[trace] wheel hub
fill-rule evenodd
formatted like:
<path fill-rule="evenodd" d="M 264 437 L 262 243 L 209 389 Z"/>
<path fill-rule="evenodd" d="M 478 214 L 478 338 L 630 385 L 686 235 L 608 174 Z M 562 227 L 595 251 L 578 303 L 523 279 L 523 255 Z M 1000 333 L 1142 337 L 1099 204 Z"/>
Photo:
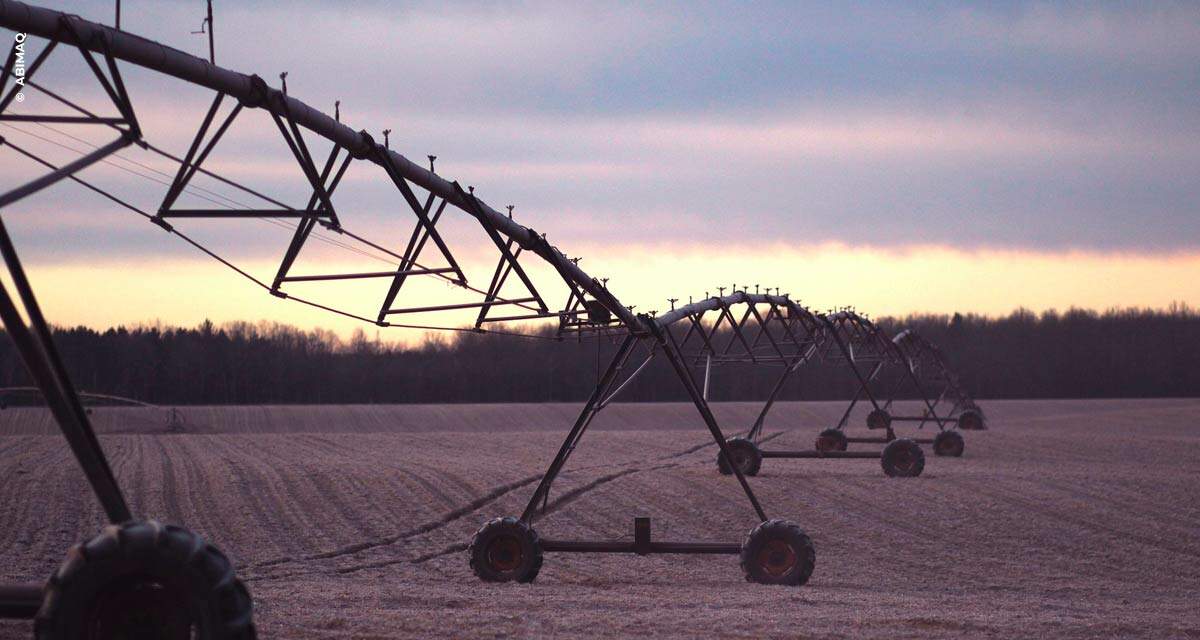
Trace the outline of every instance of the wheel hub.
<path fill-rule="evenodd" d="M 88 638 L 93 640 L 146 639 L 188 640 L 194 637 L 195 627 L 188 610 L 186 599 L 177 590 L 166 585 L 162 581 L 149 577 L 134 577 L 111 586 L 94 602 L 89 611 L 86 626 Z"/>
<path fill-rule="evenodd" d="M 783 540 L 771 540 L 764 545 L 757 556 L 757 561 L 764 572 L 776 577 L 785 575 L 795 567 L 798 561 L 798 557 L 795 550 Z"/>
<path fill-rule="evenodd" d="M 520 541 L 511 536 L 503 536 L 495 539 L 488 545 L 487 558 L 490 565 L 498 571 L 514 571 L 520 566 L 524 555 Z"/>

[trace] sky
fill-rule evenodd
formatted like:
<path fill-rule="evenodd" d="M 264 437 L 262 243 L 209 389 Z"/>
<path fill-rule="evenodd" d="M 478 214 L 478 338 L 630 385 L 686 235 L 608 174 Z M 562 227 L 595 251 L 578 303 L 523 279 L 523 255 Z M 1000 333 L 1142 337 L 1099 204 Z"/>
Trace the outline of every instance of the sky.
<path fill-rule="evenodd" d="M 331 114 L 338 99 L 343 122 L 368 131 L 421 165 L 434 153 L 438 174 L 470 186 L 498 210 L 512 203 L 517 221 L 536 229 L 638 311 L 669 309 L 668 298 L 700 298 L 725 286 L 776 287 L 820 310 L 848 304 L 877 316 L 919 312 L 1004 314 L 1016 308 L 1200 305 L 1200 5 L 1183 3 L 685 3 L 227 2 L 215 1 L 217 64 L 263 77 L 274 87 L 285 70 L 290 94 Z M 64 182 L 2 212 L 53 322 L 101 327 L 122 323 L 269 320 L 348 333 L 375 327 L 275 298 L 180 241 L 78 186 Z M 277 198 L 302 204 L 306 196 L 302 177 L 266 114 L 247 109 L 205 165 Z M 212 97 L 210 92 L 125 65 L 122 69 L 149 142 L 183 154 Z M 378 169 L 356 162 L 333 200 L 345 227 L 390 247 L 403 246 L 415 220 Z M 254 275 L 269 280 L 288 242 L 290 230 L 259 221 L 189 221 L 186 230 Z M 124 1 L 122 28 L 206 57 L 207 38 L 198 34 L 204 3 Z M 158 207 L 171 166 L 143 150 L 132 150 L 81 175 L 150 211 Z M 444 222 L 448 240 L 475 287 L 486 287 L 497 256 L 473 220 L 455 211 Z M 60 162 L 104 137 L 92 127 L 46 129 L 23 123 L 0 134 Z M 45 84 L 95 109 L 109 109 L 79 56 L 56 52 L 40 75 Z M 387 281 L 298 285 L 297 294 L 374 318 Z M 388 260 L 349 251 L 327 239 L 304 251 L 297 274 L 388 269 Z M 473 299 L 453 287 L 426 278 L 405 287 L 404 304 L 416 306 Z M 0 147 L 0 191 L 36 174 L 33 164 Z M 113 2 L 49 3 L 111 25 Z M 53 102 L 32 90 L 14 113 L 58 112 Z M 470 322 L 474 312 L 397 317 L 433 324 Z M 537 276 L 552 306 L 567 296 L 545 268 Z M 192 198 L 218 193 L 244 205 L 252 200 L 210 180 Z M 416 332 L 392 331 L 384 339 L 410 339 Z"/>

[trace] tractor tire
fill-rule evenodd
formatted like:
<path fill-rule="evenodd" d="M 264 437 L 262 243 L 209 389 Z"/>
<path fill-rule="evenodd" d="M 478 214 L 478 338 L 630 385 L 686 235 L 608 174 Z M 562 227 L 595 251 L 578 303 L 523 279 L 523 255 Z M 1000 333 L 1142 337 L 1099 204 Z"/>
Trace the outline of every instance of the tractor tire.
<path fill-rule="evenodd" d="M 889 429 L 892 421 L 890 414 L 884 409 L 873 409 L 868 415 L 866 421 L 867 428 L 873 430 Z"/>
<path fill-rule="evenodd" d="M 134 638 L 252 640 L 257 636 L 252 617 L 252 601 L 246 587 L 236 578 L 232 563 L 214 546 L 184 528 L 151 521 L 134 521 L 109 526 L 91 541 L 71 548 L 65 561 L 46 584 L 43 601 L 35 619 L 35 637 L 39 640 L 86 638 Z"/>
<path fill-rule="evenodd" d="M 735 437 L 726 441 L 726 446 L 730 451 L 735 463 L 744 476 L 756 476 L 761 467 L 762 459 L 761 451 L 755 443 L 745 438 Z M 724 475 L 733 475 L 733 470 L 726 460 L 722 452 L 717 453 L 717 463 L 720 473 Z"/>
<path fill-rule="evenodd" d="M 960 414 L 958 420 L 958 428 L 964 430 L 983 430 L 985 427 L 982 415 L 978 410 L 967 410 Z"/>
<path fill-rule="evenodd" d="M 901 438 L 890 442 L 884 449 L 881 456 L 881 465 L 886 475 L 890 477 L 918 477 L 924 469 L 925 459 L 921 447 L 915 442 L 906 438 Z"/>
<path fill-rule="evenodd" d="M 530 525 L 517 518 L 509 516 L 488 521 L 475 534 L 468 548 L 469 563 L 475 575 L 485 582 L 507 582 L 530 583 L 534 581 L 543 563 L 543 550 L 537 533 Z"/>
<path fill-rule="evenodd" d="M 955 430 L 946 430 L 938 433 L 933 440 L 933 448 L 935 455 L 946 457 L 961 457 L 964 451 L 965 443 L 961 434 Z"/>
<path fill-rule="evenodd" d="M 776 519 L 762 522 L 749 533 L 741 548 L 741 565 L 747 581 L 765 584 L 800 586 L 808 581 L 815 567 L 815 551 L 812 541 L 799 526 L 789 521 Z"/>
<path fill-rule="evenodd" d="M 846 451 L 848 447 L 848 443 L 846 435 L 841 430 L 834 428 L 830 428 L 821 432 L 818 436 L 815 443 L 815 449 L 820 452 Z"/>

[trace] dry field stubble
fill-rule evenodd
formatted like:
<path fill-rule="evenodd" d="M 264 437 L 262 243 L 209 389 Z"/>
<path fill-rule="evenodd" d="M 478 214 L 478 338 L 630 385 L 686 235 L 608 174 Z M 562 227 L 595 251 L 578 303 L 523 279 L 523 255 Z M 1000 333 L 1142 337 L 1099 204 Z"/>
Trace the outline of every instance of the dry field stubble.
<path fill-rule="evenodd" d="M 1195 423 L 1200 400 L 987 402 L 991 431 L 967 433 L 963 459 L 930 459 L 920 479 L 886 479 L 876 461 L 767 460 L 754 484 L 770 516 L 798 520 L 816 542 L 818 567 L 808 586 L 798 589 L 747 584 L 733 557 L 550 555 L 533 585 L 483 585 L 469 572 L 463 549 L 472 532 L 488 517 L 518 514 L 578 407 L 574 405 L 187 408 L 182 432 L 168 433 L 163 409 L 95 409 L 94 421 L 136 513 L 191 527 L 216 542 L 235 559 L 254 596 L 261 635 L 268 638 L 572 636 L 879 637 L 1200 637 L 1200 432 Z M 628 537 L 634 514 L 653 517 L 656 538 L 740 540 L 756 520 L 733 479 L 716 474 L 713 447 L 690 405 L 614 405 L 599 418 L 555 487 L 539 532 L 556 537 Z M 69 545 L 100 530 L 100 511 L 43 410 L 7 408 L 0 415 L 0 580 L 35 581 L 49 576 Z M 841 407 L 838 403 L 781 403 L 767 429 L 779 447 L 806 447 Z M 754 404 L 717 404 L 718 416 L 730 431 L 750 424 Z M 0 637 L 29 638 L 29 623 L 0 621 Z"/>

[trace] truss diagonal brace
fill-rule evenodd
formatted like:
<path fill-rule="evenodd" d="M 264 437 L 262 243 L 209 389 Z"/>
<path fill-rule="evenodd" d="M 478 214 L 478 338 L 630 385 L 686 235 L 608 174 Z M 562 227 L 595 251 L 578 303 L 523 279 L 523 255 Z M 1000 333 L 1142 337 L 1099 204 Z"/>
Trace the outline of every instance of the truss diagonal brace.
<path fill-rule="evenodd" d="M 430 235 L 425 227 L 418 222 L 414 227 L 388 290 L 381 305 L 377 319 L 377 323 L 383 322 L 400 290 L 406 281 L 408 275 L 413 275 L 417 259 L 426 245 Z M 442 201 L 430 219 L 431 225 L 436 225 L 440 219 L 447 205 L 447 200 Z M 422 210 L 427 216 L 436 198 L 430 193 Z M 438 269 L 440 273 L 455 271 L 452 269 Z"/>
<path fill-rule="evenodd" d="M 324 177 L 328 177 L 328 171 L 339 148 L 335 145 L 323 176 L 318 174 L 315 164 L 300 131 L 287 108 L 287 104 L 284 100 L 284 114 L 287 119 L 287 127 L 277 112 L 271 111 L 272 117 L 285 141 L 301 168 L 314 191 L 315 197 L 321 206 L 314 208 L 311 198 L 307 211 L 320 210 L 325 211 L 329 215 L 331 223 L 334 227 L 340 227 L 332 202 L 324 184 Z"/>
<path fill-rule="evenodd" d="M 595 412 L 596 406 L 602 399 L 607 390 L 615 379 L 638 339 L 630 332 L 626 337 L 603 375 L 594 388 L 592 393 L 547 470 L 543 475 L 519 519 L 527 523 L 531 522 L 539 503 L 548 492 L 551 485 L 558 476 L 574 448 L 580 436 Z"/>
<path fill-rule="evenodd" d="M 327 203 L 340 181 L 352 159 L 351 155 L 347 154 L 332 181 L 328 183 L 330 173 L 342 148 L 334 145 L 322 171 L 313 184 L 314 193 L 310 198 L 305 210 L 307 215 L 298 224 L 272 283 L 271 292 L 277 294 L 281 285 L 285 281 L 303 245 L 318 222 L 336 229 L 341 227 L 331 206 L 317 209 L 318 200 Z M 315 179 L 311 176 L 315 168 L 311 163 L 311 159 L 306 153 L 307 164 L 301 161 L 311 182 Z M 327 217 L 329 221 L 321 221 L 319 217 Z"/>
<path fill-rule="evenodd" d="M 116 140 L 92 152 L 45 175 L 8 192 L 0 196 L 0 209 L 54 184 L 63 179 L 71 176 L 121 149 L 133 144 L 133 140 L 129 134 L 125 134 Z M 1 145 L 4 138 L 0 138 Z"/>
<path fill-rule="evenodd" d="M 160 206 L 157 218 L 161 225 L 161 219 L 169 215 L 180 216 L 180 212 L 170 210 L 179 196 L 243 108 L 243 104 L 239 101 L 226 117 L 203 149 L 197 153 L 212 123 L 225 94 L 217 93 L 180 166 Z"/>
<path fill-rule="evenodd" d="M 452 185 L 459 197 L 468 204 L 470 213 L 476 218 L 499 250 L 503 261 L 507 262 L 510 269 L 515 272 L 532 296 L 536 298 L 538 306 L 543 313 L 548 313 L 549 309 L 534 285 L 518 261 L 515 254 L 510 251 L 512 240 L 506 244 L 499 233 L 487 218 L 473 194 L 465 193 L 456 181 Z M 489 293 L 489 300 L 498 297 L 502 279 Z M 484 307 L 477 321 L 477 327 L 481 324 L 486 314 L 488 307 Z"/>
<path fill-rule="evenodd" d="M 420 225 L 423 226 L 457 276 L 460 284 L 465 284 L 467 279 L 444 241 L 431 222 L 406 180 L 396 166 L 390 154 L 382 147 L 373 145 L 377 153 L 379 161 L 418 219 Z"/>
<path fill-rule="evenodd" d="M 718 423 L 701 391 L 697 388 L 696 383 L 673 342 L 668 342 L 668 337 L 673 341 L 673 336 L 669 331 L 664 332 L 662 327 L 651 318 L 643 316 L 643 320 L 649 327 L 671 365 L 700 414 L 725 459 L 730 461 L 734 458 Z M 762 507 L 741 470 L 736 464 L 729 465 L 759 518 L 764 521 L 768 519 Z"/>

